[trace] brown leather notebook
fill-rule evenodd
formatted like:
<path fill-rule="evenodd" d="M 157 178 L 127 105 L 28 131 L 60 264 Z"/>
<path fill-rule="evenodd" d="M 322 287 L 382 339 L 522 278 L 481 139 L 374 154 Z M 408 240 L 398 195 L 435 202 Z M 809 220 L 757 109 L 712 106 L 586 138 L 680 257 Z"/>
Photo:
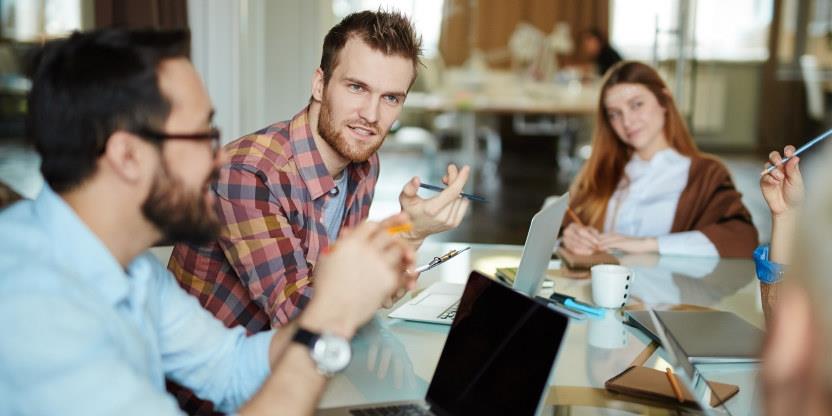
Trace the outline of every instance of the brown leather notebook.
<path fill-rule="evenodd" d="M 604 252 L 597 252 L 591 255 L 578 255 L 562 247 L 559 247 L 556 252 L 557 255 L 569 269 L 578 270 L 589 270 L 592 266 L 600 264 L 620 264 L 617 258 L 611 254 Z"/>
<path fill-rule="evenodd" d="M 651 368 L 639 366 L 633 366 L 605 382 L 605 388 L 609 391 L 647 399 L 655 400 L 667 403 L 679 403 L 668 380 L 666 373 Z M 710 405 L 714 407 L 719 406 L 723 401 L 727 401 L 739 392 L 739 386 L 715 382 L 708 382 L 713 392 L 711 396 Z M 694 398 L 683 388 L 684 401 L 683 405 L 687 406 L 698 407 Z M 680 380 L 679 385 L 683 385 Z"/>

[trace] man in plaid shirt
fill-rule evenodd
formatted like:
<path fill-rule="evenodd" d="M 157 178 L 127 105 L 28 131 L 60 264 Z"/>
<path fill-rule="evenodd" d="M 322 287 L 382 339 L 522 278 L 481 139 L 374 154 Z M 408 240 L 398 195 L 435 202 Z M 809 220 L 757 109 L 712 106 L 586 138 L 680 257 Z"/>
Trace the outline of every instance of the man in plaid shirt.
<path fill-rule="evenodd" d="M 101 29 L 47 42 L 32 59 L 32 88 L 28 97 L 27 133 L 40 155 L 46 184 L 35 200 L 20 201 L 0 210 L 0 325 L 5 332 L 0 347 L 0 415 L 182 415 L 175 402 L 163 389 L 166 376 L 217 402 L 219 410 L 242 415 L 313 414 L 330 375 L 345 369 L 351 354 L 348 340 L 400 286 L 416 284 L 404 270 L 412 267 L 413 249 L 384 230 L 408 221 L 403 213 L 380 224 L 365 222 L 338 240 L 338 247 L 320 259 L 316 276 L 316 295 L 292 324 L 248 336 L 243 328 L 227 328 L 208 312 L 171 277 L 167 269 L 147 249 L 159 240 L 211 240 L 220 228 L 209 189 L 210 180 L 227 158 L 220 146 L 220 132 L 211 127 L 214 110 L 207 92 L 188 58 L 190 44 L 188 31 Z M 326 354 L 312 353 L 322 347 Z"/>
<path fill-rule="evenodd" d="M 314 73 L 311 102 L 290 120 L 279 122 L 230 143 L 226 148 L 230 158 L 213 187 L 217 197 L 217 211 L 224 225 L 220 239 L 206 245 L 177 244 L 168 266 L 183 287 L 227 325 L 242 325 L 252 333 L 283 325 L 289 321 L 308 303 L 313 291 L 314 267 L 321 253 L 328 248 L 344 227 L 354 227 L 367 218 L 379 172 L 378 149 L 399 113 L 420 64 L 420 40 L 408 18 L 394 12 L 365 12 L 351 14 L 329 31 L 324 42 L 321 65 Z M 458 169 L 451 164 L 444 179 L 449 188 L 430 200 L 417 197 L 419 179 L 415 177 L 405 185 L 400 197 L 401 209 L 409 215 L 413 228 L 400 236 L 417 248 L 426 236 L 458 226 L 467 211 L 468 202 L 458 196 L 469 176 L 469 167 Z"/>

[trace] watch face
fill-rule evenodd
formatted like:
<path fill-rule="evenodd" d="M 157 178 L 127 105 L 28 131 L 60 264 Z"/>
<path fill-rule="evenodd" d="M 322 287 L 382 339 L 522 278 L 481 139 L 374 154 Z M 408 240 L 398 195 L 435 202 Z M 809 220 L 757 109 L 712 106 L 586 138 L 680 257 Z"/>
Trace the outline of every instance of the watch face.
<path fill-rule="evenodd" d="M 324 333 L 317 340 L 311 352 L 313 358 L 321 371 L 327 374 L 331 374 L 339 372 L 346 368 L 351 359 L 351 348 L 348 342 L 342 338 Z"/>

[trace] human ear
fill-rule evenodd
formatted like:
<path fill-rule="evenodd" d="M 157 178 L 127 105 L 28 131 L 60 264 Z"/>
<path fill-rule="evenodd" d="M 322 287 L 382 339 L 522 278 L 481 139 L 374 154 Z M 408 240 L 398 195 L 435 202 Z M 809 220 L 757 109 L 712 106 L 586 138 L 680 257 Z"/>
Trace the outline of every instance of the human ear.
<path fill-rule="evenodd" d="M 312 96 L 315 101 L 321 102 L 323 98 L 323 92 L 325 85 L 325 74 L 321 68 L 317 68 L 313 74 L 312 87 Z"/>
<path fill-rule="evenodd" d="M 123 131 L 115 131 L 107 140 L 105 150 L 102 156 L 101 161 L 107 165 L 108 169 L 124 180 L 131 183 L 135 183 L 141 180 L 143 173 L 141 150 L 142 140 L 133 134 Z"/>

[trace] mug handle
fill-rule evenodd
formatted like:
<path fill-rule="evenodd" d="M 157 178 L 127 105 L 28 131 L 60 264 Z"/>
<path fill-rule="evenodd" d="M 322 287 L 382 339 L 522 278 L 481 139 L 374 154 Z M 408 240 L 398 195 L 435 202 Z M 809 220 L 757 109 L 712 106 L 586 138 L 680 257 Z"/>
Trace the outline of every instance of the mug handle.
<path fill-rule="evenodd" d="M 633 279 L 634 273 L 633 269 L 629 268 L 627 268 L 627 273 L 626 280 L 627 282 L 625 286 L 625 292 L 623 298 L 622 307 L 624 307 L 629 297 L 629 292 L 631 284 Z"/>

